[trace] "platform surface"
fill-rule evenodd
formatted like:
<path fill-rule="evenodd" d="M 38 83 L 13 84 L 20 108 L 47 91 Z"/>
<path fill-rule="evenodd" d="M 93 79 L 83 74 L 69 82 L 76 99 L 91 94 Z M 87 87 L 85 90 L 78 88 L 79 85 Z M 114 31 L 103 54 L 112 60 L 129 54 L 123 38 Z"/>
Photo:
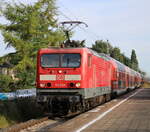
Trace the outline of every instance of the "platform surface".
<path fill-rule="evenodd" d="M 150 90 L 148 87 L 147 89 L 143 89 L 138 93 L 119 106 L 111 112 L 108 114 L 102 119 L 94 123 L 94 124 L 83 130 L 83 132 L 150 132 Z"/>
<path fill-rule="evenodd" d="M 150 88 L 141 88 L 143 89 L 138 89 L 125 95 L 111 101 L 92 110 L 78 116 L 68 121 L 63 124 L 63 123 L 59 126 L 51 129 L 48 131 L 53 132 L 150 132 Z"/>

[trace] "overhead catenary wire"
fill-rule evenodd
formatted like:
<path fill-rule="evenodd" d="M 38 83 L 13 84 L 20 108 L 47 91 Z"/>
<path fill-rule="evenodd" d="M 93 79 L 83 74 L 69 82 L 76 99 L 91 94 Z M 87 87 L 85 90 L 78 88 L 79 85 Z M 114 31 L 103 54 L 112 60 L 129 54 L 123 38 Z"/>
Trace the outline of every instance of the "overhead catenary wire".
<path fill-rule="evenodd" d="M 96 33 L 91 30 L 89 26 L 87 29 L 86 29 L 79 25 L 77 27 L 81 29 L 81 30 L 87 34 L 92 41 L 103 40 L 109 42 L 113 42 L 111 43 L 115 44 L 117 43 L 111 38 L 110 40 L 110 36 L 108 40 L 108 37 L 100 36 Z M 60 0 L 59 1 L 59 3 L 63 9 L 67 11 L 67 13 L 69 13 L 72 18 L 69 17 L 64 13 L 60 10 L 58 10 L 61 15 L 65 18 L 71 21 L 76 20 L 78 21 L 79 19 L 72 11 L 61 2 L 60 1 Z"/>
<path fill-rule="evenodd" d="M 77 27 L 81 29 L 83 31 L 89 36 L 91 36 L 89 37 L 93 39 L 91 40 L 95 40 L 100 39 L 94 35 L 90 34 L 88 34 L 87 30 L 83 28 L 79 25 Z M 73 19 L 72 19 L 63 13 L 64 12 L 59 11 L 60 14 L 67 19 L 71 21 L 73 21 Z"/>
<path fill-rule="evenodd" d="M 104 37 L 101 37 L 95 33 L 93 31 L 89 30 L 89 26 L 88 29 L 86 29 L 82 28 L 79 24 L 78 27 L 79 28 L 89 36 L 90 36 L 91 40 L 95 40 L 94 41 L 102 39 Z M 78 21 L 79 20 L 71 11 L 71 10 L 64 6 L 65 5 L 61 2 L 59 2 L 59 3 L 63 9 L 64 9 L 69 13 L 71 14 L 69 15 L 73 17 L 73 19 L 72 19 L 66 15 L 66 14 L 59 10 L 59 12 L 62 16 L 71 21 L 76 20 Z"/>

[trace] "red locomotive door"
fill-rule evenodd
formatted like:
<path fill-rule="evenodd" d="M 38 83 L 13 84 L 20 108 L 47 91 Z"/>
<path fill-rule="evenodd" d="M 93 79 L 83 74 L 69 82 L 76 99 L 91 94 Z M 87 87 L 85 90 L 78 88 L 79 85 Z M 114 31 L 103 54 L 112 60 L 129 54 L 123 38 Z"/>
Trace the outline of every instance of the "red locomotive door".
<path fill-rule="evenodd" d="M 96 67 L 94 63 L 93 70 L 93 88 L 96 88 Z"/>

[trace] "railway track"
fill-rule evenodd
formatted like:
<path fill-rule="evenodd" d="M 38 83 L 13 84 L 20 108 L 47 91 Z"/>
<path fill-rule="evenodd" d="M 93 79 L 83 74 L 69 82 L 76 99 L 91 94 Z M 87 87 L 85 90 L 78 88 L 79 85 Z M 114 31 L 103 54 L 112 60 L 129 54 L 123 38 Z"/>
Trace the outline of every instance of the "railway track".
<path fill-rule="evenodd" d="M 61 124 L 65 122 L 68 119 L 58 118 L 52 118 L 52 119 L 47 116 L 48 117 L 44 117 L 39 119 L 32 119 L 26 122 L 21 123 L 14 125 L 11 127 L 0 130 L 0 131 L 5 132 L 36 132 L 40 131 L 39 132 L 43 131 L 43 132 L 51 128 L 56 127 L 56 126 Z"/>

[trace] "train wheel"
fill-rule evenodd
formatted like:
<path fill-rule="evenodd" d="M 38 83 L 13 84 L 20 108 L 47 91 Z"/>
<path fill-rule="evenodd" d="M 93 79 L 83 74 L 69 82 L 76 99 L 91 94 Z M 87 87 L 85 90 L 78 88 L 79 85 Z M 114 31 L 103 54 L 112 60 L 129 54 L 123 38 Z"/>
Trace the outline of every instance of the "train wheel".
<path fill-rule="evenodd" d="M 127 92 L 130 92 L 131 91 L 129 87 L 127 90 Z"/>
<path fill-rule="evenodd" d="M 111 95 L 110 94 L 106 94 L 106 102 L 110 101 L 111 99 Z"/>
<path fill-rule="evenodd" d="M 99 104 L 102 104 L 103 102 L 103 96 L 99 96 Z"/>
<path fill-rule="evenodd" d="M 111 97 L 113 99 L 117 97 L 117 93 L 116 92 L 112 92 Z"/>
<path fill-rule="evenodd" d="M 102 104 L 106 102 L 106 95 L 103 95 L 102 98 Z"/>

